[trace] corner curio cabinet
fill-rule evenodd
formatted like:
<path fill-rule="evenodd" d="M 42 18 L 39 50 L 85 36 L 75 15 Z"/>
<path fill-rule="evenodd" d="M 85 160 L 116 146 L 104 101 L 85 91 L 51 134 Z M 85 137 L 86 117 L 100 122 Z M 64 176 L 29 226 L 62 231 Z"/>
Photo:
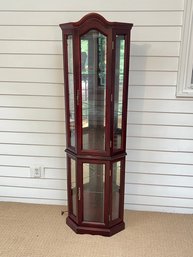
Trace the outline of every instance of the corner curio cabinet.
<path fill-rule="evenodd" d="M 124 229 L 123 213 L 124 207 L 124 185 L 125 171 L 126 137 L 127 110 L 129 63 L 130 33 L 133 24 L 116 22 L 109 22 L 100 15 L 95 13 L 91 13 L 83 17 L 80 21 L 62 24 L 60 26 L 62 30 L 63 40 L 64 78 L 65 98 L 67 153 L 68 210 L 67 224 L 77 233 L 83 234 L 84 233 L 110 236 Z"/>

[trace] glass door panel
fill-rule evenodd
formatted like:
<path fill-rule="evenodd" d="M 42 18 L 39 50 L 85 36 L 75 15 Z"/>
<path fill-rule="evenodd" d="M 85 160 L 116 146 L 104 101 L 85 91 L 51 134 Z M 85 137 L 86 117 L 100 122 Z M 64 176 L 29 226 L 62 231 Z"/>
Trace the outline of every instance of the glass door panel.
<path fill-rule="evenodd" d="M 92 150 L 105 151 L 105 137 L 106 115 L 106 70 L 107 40 L 106 36 L 95 30 L 92 30 L 85 34 L 81 37 L 81 87 L 82 101 L 82 150 Z"/>
<path fill-rule="evenodd" d="M 122 146 L 122 129 L 123 109 L 123 96 L 124 70 L 124 66 L 125 46 L 125 37 L 122 35 L 117 35 L 116 38 L 116 44 L 115 65 L 115 75 L 114 96 L 114 117 L 113 136 L 113 141 L 114 149 L 116 150 L 121 148 Z M 126 115 L 128 114 L 123 114 Z"/>
<path fill-rule="evenodd" d="M 72 35 L 68 35 L 67 40 L 67 44 L 68 62 L 68 86 L 69 86 L 68 90 L 69 96 L 68 95 L 69 103 L 69 123 L 70 129 L 69 127 L 70 133 L 70 146 L 75 147 L 75 116 L 74 97 L 74 80 L 73 61 L 73 46 Z"/>
<path fill-rule="evenodd" d="M 71 176 L 71 191 L 72 207 L 72 214 L 75 216 L 77 216 L 77 187 L 76 170 L 76 161 L 74 159 L 70 159 L 71 174 L 70 178 Z"/>
<path fill-rule="evenodd" d="M 104 192 L 105 184 L 105 164 L 100 164 L 84 163 L 83 166 L 83 221 L 92 222 L 97 222 L 104 223 Z"/>
<path fill-rule="evenodd" d="M 119 161 L 114 163 L 113 164 L 112 181 L 112 220 L 119 218 L 119 213 L 120 195 L 120 184 L 121 166 L 121 162 Z"/>

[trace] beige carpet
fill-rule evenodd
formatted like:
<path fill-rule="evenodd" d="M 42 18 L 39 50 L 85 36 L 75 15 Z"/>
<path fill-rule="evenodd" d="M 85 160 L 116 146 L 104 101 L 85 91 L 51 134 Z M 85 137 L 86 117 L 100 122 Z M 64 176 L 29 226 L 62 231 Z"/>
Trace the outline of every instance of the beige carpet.
<path fill-rule="evenodd" d="M 61 211 L 65 209 L 61 206 L 24 204 L 12 203 L 6 203 L 2 202 L 0 205 L 0 257 L 94 257 L 193 257 L 193 215 L 184 215 L 144 212 L 126 211 L 125 214 L 126 229 L 110 238 L 100 236 L 82 235 L 75 234 L 65 223 L 66 213 L 62 216 Z"/>

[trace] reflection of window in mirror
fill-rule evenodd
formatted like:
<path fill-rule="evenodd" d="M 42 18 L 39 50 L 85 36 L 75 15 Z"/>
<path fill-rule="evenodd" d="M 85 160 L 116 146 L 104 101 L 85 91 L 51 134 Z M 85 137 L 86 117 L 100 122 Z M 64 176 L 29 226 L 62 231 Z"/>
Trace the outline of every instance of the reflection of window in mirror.
<path fill-rule="evenodd" d="M 184 10 L 182 28 L 182 39 L 180 49 L 179 69 L 178 71 L 177 92 L 177 96 L 186 97 L 193 97 L 193 44 L 193 1 L 191 0 L 187 0 L 185 1 L 184 2 Z"/>

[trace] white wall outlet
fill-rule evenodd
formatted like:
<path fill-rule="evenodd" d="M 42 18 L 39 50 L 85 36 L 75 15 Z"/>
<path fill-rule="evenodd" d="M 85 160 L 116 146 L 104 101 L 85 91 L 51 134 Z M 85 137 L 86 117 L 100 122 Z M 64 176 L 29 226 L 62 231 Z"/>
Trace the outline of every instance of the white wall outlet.
<path fill-rule="evenodd" d="M 36 178 L 44 178 L 45 175 L 44 168 L 43 166 L 37 166 L 39 165 L 31 167 L 30 168 L 31 177 Z"/>

